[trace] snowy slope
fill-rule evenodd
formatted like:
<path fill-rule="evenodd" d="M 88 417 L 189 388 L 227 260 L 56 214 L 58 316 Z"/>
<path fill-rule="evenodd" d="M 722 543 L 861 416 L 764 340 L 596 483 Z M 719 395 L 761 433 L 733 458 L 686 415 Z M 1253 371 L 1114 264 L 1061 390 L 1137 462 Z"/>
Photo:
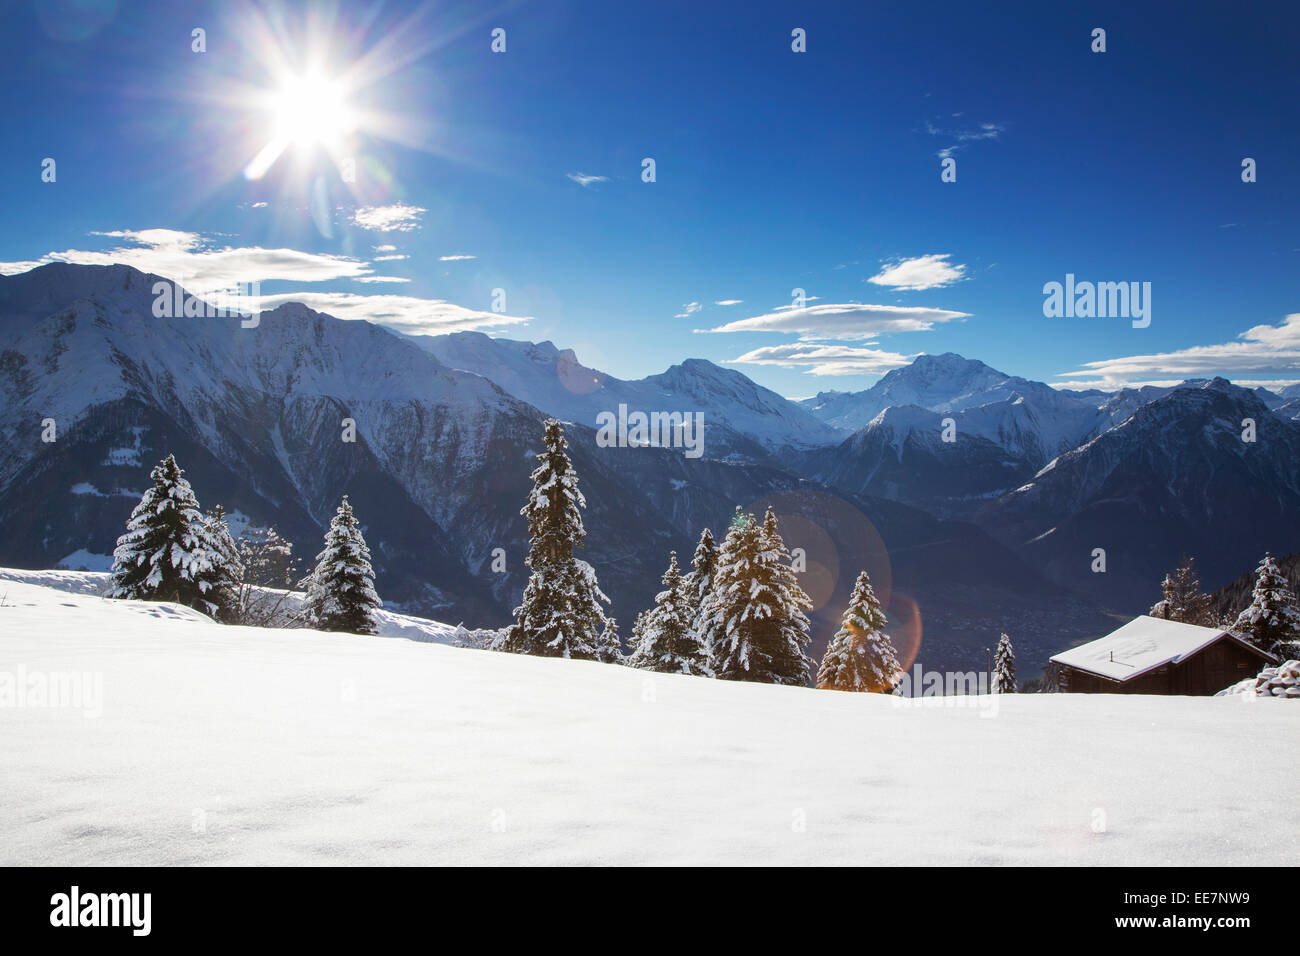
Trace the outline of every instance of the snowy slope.
<path fill-rule="evenodd" d="M 85 673 L 102 678 L 102 714 L 34 706 L 0 708 L 0 864 L 422 864 L 437 863 L 1294 865 L 1300 858 L 1297 767 L 1278 757 L 1278 745 L 1300 732 L 1300 705 L 1282 700 L 1035 695 L 984 698 L 997 712 L 951 706 L 951 697 L 910 705 L 892 698 L 647 674 L 623 668 L 343 635 L 222 627 L 174 605 L 117 602 L 11 581 L 0 614 L 0 673 Z"/>
<path fill-rule="evenodd" d="M 17 592 L 17 586 L 32 586 L 75 594 L 102 597 L 109 589 L 110 577 L 109 573 L 56 570 L 33 570 L 0 568 L 0 601 L 4 600 L 11 588 Z M 458 639 L 456 627 L 428 619 L 381 609 L 375 612 L 379 637 L 399 637 L 421 642 L 452 644 Z M 287 612 L 296 610 L 302 605 L 303 593 L 294 591 L 289 594 L 283 608 Z"/>

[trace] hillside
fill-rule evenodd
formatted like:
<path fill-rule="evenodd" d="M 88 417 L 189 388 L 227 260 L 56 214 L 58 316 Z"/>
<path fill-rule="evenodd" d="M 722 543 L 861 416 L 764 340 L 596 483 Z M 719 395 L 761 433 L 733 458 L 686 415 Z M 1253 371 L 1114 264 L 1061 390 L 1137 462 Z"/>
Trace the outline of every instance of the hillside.
<path fill-rule="evenodd" d="M 382 638 L 222 627 L 179 605 L 117 602 L 17 581 L 0 584 L 0 679 L 32 681 L 76 674 L 103 691 L 78 707 L 0 706 L 0 865 L 393 864 L 830 864 L 1283 865 L 1293 862 L 1300 815 L 1290 774 L 1278 772 L 1277 746 L 1300 730 L 1300 708 L 1286 701 L 1045 695 L 901 702 L 894 698 L 656 675 L 610 665 L 523 657 Z"/>

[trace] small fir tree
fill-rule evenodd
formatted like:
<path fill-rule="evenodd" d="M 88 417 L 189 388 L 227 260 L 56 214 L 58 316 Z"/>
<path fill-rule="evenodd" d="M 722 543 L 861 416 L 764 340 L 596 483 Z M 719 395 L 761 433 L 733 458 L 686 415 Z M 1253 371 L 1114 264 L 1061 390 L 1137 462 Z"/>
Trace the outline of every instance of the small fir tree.
<path fill-rule="evenodd" d="M 177 602 L 214 616 L 220 610 L 213 589 L 214 570 L 220 559 L 214 549 L 193 491 L 171 454 L 151 470 L 152 485 L 144 494 L 129 518 L 126 533 L 119 538 L 115 547 L 110 598 Z"/>
<path fill-rule="evenodd" d="M 1240 613 L 1231 629 L 1250 641 L 1254 646 L 1283 660 L 1300 657 L 1300 614 L 1295 597 L 1271 553 L 1266 553 L 1259 567 L 1251 604 Z"/>
<path fill-rule="evenodd" d="M 991 693 L 1000 694 L 1016 693 L 1015 662 L 1014 649 L 1007 633 L 1002 633 L 995 652 L 994 667 L 992 682 Z"/>
<path fill-rule="evenodd" d="M 561 423 L 552 418 L 544 424 L 544 449 L 537 457 L 540 465 L 532 472 L 533 488 L 521 513 L 528 520 L 530 547 L 526 562 L 531 572 L 520 606 L 514 610 L 515 622 L 504 633 L 497 647 L 508 652 L 580 659 L 611 659 L 611 649 L 605 641 L 606 623 L 602 606 L 610 600 L 601 592 L 593 568 L 573 555 L 586 537 L 581 515 L 585 502 L 567 452 L 567 443 Z"/>
<path fill-rule="evenodd" d="M 315 568 L 305 582 L 307 594 L 304 604 L 304 616 L 311 627 L 321 630 L 361 634 L 376 634 L 378 629 L 375 611 L 383 606 L 374 586 L 374 574 L 369 550 L 347 496 L 344 495 L 325 536 L 324 548 L 317 556 Z"/>
<path fill-rule="evenodd" d="M 819 688 L 857 692 L 890 693 L 902 679 L 902 670 L 893 644 L 885 630 L 887 619 L 870 583 L 867 571 L 862 571 L 856 581 L 840 627 L 829 643 L 818 670 L 816 683 Z"/>
<path fill-rule="evenodd" d="M 1162 583 L 1163 599 L 1151 607 L 1149 616 L 1207 627 L 1215 624 L 1211 598 L 1201 591 L 1199 577 L 1196 571 L 1194 559 L 1186 556 L 1177 568 L 1167 574 Z"/>
<path fill-rule="evenodd" d="M 208 582 L 207 596 L 216 606 L 216 616 L 225 623 L 237 623 L 239 616 L 240 592 L 244 575 L 244 570 L 238 546 L 231 533 L 223 507 L 219 503 L 203 517 L 202 528 L 209 548 L 214 557 L 212 567 L 202 575 Z"/>
<path fill-rule="evenodd" d="M 712 589 L 713 576 L 717 566 L 718 548 L 710 529 L 706 527 L 702 531 L 691 562 L 692 570 L 682 578 L 686 601 L 692 617 L 692 625 L 698 630 L 702 610 Z"/>
<path fill-rule="evenodd" d="M 804 611 L 813 605 L 798 584 L 771 508 L 761 525 L 739 508 L 719 554 L 712 594 L 709 598 L 702 630 L 710 644 L 710 667 L 720 679 L 753 681 L 792 685 L 806 684 L 812 663 L 806 654 L 809 623 Z"/>
<path fill-rule="evenodd" d="M 649 670 L 711 677 L 706 654 L 694 630 L 687 592 L 688 579 L 680 574 L 675 551 L 670 554 L 670 562 L 662 580 L 665 589 L 657 594 L 655 607 L 639 620 L 638 641 L 628 661 L 632 666 Z"/>

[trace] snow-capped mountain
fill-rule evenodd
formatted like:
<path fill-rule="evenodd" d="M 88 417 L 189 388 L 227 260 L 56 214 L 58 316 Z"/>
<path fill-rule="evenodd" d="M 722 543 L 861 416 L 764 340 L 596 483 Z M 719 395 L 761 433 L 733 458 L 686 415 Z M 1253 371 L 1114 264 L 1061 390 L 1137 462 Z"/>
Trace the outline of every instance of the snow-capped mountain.
<path fill-rule="evenodd" d="M 1002 373 L 977 360 L 968 359 L 953 353 L 922 355 L 905 367 L 891 371 L 869 389 L 855 393 L 823 393 L 799 403 L 827 424 L 846 432 L 874 427 L 880 413 L 890 407 L 913 406 L 941 414 L 936 418 L 922 417 L 917 424 L 927 428 L 943 418 L 953 418 L 957 435 L 983 438 L 1001 447 L 1008 455 L 1036 469 L 1060 453 L 1071 449 L 1111 423 L 1115 413 L 1102 407 L 1111 397 L 1105 393 L 1058 390 L 1045 384 Z"/>
<path fill-rule="evenodd" d="M 1300 535 L 1300 424 L 1272 414 L 1255 393 L 1218 378 L 1185 383 L 1136 408 L 1128 417 L 1083 445 L 1053 460 L 1023 486 L 989 504 L 976 516 L 979 523 L 1067 586 L 1130 606 L 1155 602 L 1160 576 L 1187 553 L 1196 557 L 1206 587 L 1214 588 L 1254 566 L 1265 550 L 1292 552 Z M 1107 552 L 1105 573 L 1092 572 L 1093 551 L 1099 547 Z M 1252 442 L 1247 421 L 1255 423 Z"/>
<path fill-rule="evenodd" d="M 1002 373 L 977 360 L 967 359 L 953 352 L 937 355 L 920 355 L 909 365 L 890 371 L 868 389 L 855 393 L 833 392 L 822 393 L 799 403 L 822 421 L 842 431 L 854 432 L 864 427 L 889 406 L 912 405 L 938 412 L 951 412 L 1051 390 L 1049 386 Z"/>
<path fill-rule="evenodd" d="M 310 562 L 341 494 L 349 493 L 372 551 L 381 595 L 390 608 L 479 627 L 505 624 L 526 580 L 527 530 L 520 514 L 546 414 L 479 375 L 449 367 L 410 339 L 370 323 L 340 320 L 293 303 L 264 314 L 257 328 L 242 328 L 237 318 L 159 319 L 152 315 L 154 277 L 124 266 L 53 265 L 0 279 L 0 563 L 22 567 L 103 566 L 156 461 L 174 452 L 205 508 L 219 503 L 244 522 L 275 525 Z M 1096 636 L 1106 626 L 1093 609 L 1071 599 L 977 527 L 933 517 L 899 503 L 829 490 L 782 467 L 713 457 L 709 438 L 703 459 L 688 460 L 679 449 L 598 447 L 592 427 L 569 426 L 570 451 L 588 503 L 585 557 L 596 569 L 626 633 L 636 612 L 650 605 L 671 548 L 688 556 L 703 525 L 720 531 L 737 504 L 760 511 L 773 500 L 794 524 L 825 529 L 805 543 L 812 561 L 837 569 L 814 620 L 820 642 L 833 630 L 854 574 L 886 553 L 893 588 L 926 608 L 927 666 L 975 662 L 981 653 L 967 607 L 1002 623 L 1019 620 L 1027 666 L 1059 649 L 1061 635 Z M 794 428 L 790 407 L 735 372 L 688 361 L 643 383 L 669 411 L 691 401 L 742 422 Z M 491 571 L 496 548 L 505 553 L 505 573 Z M 58 434 L 42 441 L 47 419 Z"/>
<path fill-rule="evenodd" d="M 785 448 L 802 449 L 840 441 L 835 431 L 789 400 L 751 381 L 745 375 L 700 359 L 689 359 L 663 373 L 638 380 L 622 380 L 581 364 L 571 349 L 559 349 L 549 341 L 540 343 L 493 338 L 478 332 L 462 332 L 439 336 L 416 336 L 412 339 L 451 368 L 471 371 L 497 384 L 509 394 L 554 416 L 595 428 L 598 415 L 626 405 L 629 411 L 703 413 L 706 454 L 710 457 L 738 456 L 755 460 L 771 460 Z"/>

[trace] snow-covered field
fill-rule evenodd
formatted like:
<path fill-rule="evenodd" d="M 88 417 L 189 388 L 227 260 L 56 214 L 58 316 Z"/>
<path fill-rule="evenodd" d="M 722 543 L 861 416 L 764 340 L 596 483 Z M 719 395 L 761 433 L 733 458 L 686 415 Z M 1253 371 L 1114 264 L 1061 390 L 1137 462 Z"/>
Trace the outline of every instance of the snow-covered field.
<path fill-rule="evenodd" d="M 940 698 L 909 705 L 881 696 L 719 682 L 590 663 L 529 658 L 401 640 L 220 626 L 178 605 L 107 601 L 73 587 L 58 589 L 11 577 L 0 582 L 0 679 L 11 694 L 0 708 L 0 864 L 216 864 L 637 863 L 756 864 L 1295 864 L 1300 861 L 1300 771 L 1293 752 L 1300 725 L 1300 704 L 1279 699 L 1050 696 L 998 697 L 996 714 Z M 41 706 L 31 688 L 58 678 L 90 694 L 61 707 Z"/>

